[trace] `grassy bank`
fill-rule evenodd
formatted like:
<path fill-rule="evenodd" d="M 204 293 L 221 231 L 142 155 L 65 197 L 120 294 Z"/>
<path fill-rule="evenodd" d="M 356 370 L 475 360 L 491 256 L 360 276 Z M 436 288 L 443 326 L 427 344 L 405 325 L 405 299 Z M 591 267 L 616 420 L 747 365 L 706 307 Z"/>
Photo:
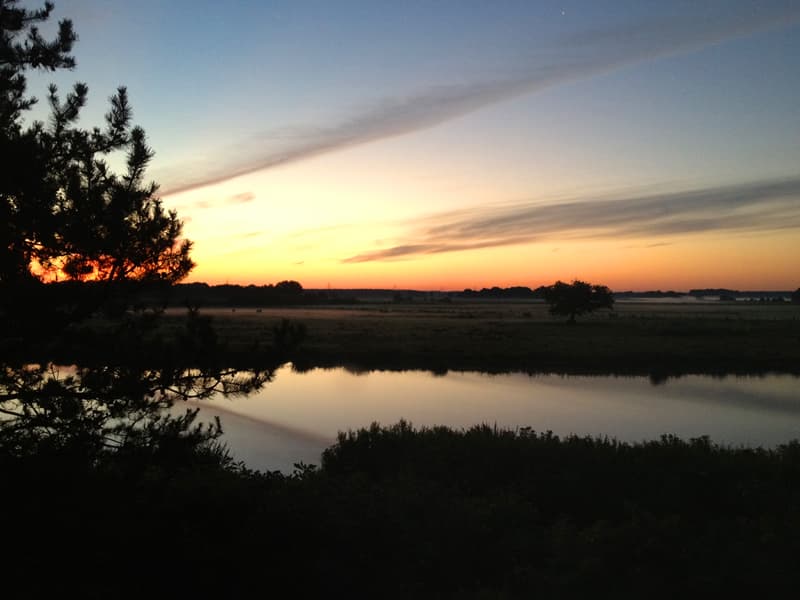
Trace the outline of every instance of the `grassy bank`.
<path fill-rule="evenodd" d="M 357 308 L 216 309 L 203 312 L 213 317 L 216 330 L 232 356 L 245 356 L 254 337 L 269 343 L 274 325 L 286 317 L 304 324 L 308 335 L 292 357 L 298 368 L 347 365 L 355 368 L 457 370 L 643 374 L 657 377 L 684 373 L 760 373 L 769 371 L 800 373 L 800 306 L 787 305 L 707 304 L 618 304 L 615 310 L 585 317 L 572 327 L 550 317 L 544 304 L 487 302 L 444 305 L 368 305 Z M 177 324 L 180 312 L 170 314 Z"/>
<path fill-rule="evenodd" d="M 714 594 L 786 596 L 800 583 L 800 448 L 794 444 L 772 451 L 719 448 L 705 439 L 686 441 L 670 438 L 643 444 L 623 444 L 608 440 L 475 428 L 465 432 L 441 428 L 416 431 L 404 423 L 388 428 L 373 428 L 344 435 L 325 453 L 320 470 L 303 469 L 290 476 L 239 471 L 205 453 L 193 460 L 142 460 L 132 456 L 88 466 L 68 457 L 37 457 L 26 463 L 3 461 L 6 490 L 0 499 L 5 514 L 15 516 L 4 525 L 4 547 L 29 598 L 72 589 L 85 597 L 140 597 L 155 590 L 204 597 L 244 597 L 255 590 L 276 594 L 289 590 L 296 596 L 484 598 L 642 597 L 669 598 Z"/>

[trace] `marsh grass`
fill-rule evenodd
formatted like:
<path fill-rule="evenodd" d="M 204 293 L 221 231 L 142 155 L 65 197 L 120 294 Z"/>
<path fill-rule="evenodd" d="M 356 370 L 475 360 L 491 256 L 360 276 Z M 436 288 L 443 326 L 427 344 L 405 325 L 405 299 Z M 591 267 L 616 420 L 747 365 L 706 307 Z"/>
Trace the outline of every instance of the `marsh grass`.
<path fill-rule="evenodd" d="M 588 315 L 572 327 L 550 317 L 543 303 L 488 303 L 419 305 L 370 305 L 320 308 L 250 309 L 208 311 L 221 340 L 225 341 L 232 355 L 245 354 L 254 337 L 269 344 L 274 326 L 286 317 L 304 324 L 308 333 L 292 358 L 299 369 L 347 364 L 363 368 L 453 370 L 642 374 L 800 372 L 800 307 L 791 305 L 695 304 L 618 304 L 613 313 Z"/>

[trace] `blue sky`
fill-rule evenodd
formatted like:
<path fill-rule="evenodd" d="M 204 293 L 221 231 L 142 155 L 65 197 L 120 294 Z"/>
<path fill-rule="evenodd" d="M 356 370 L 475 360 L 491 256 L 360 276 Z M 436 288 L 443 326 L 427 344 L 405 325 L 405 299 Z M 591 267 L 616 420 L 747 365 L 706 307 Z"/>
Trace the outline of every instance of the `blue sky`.
<path fill-rule="evenodd" d="M 79 35 L 77 70 L 34 78 L 32 89 L 54 80 L 64 89 L 77 80 L 88 82 L 91 97 L 84 123 L 98 123 L 116 85 L 128 85 L 137 123 L 144 127 L 157 154 L 150 173 L 162 186 L 166 203 L 185 215 L 199 265 L 195 278 L 247 282 L 289 277 L 320 286 L 326 283 L 434 287 L 506 283 L 534 284 L 551 276 L 604 278 L 621 287 L 717 284 L 784 287 L 791 285 L 792 265 L 780 256 L 800 238 L 793 227 L 768 234 L 769 211 L 791 224 L 800 211 L 794 192 L 730 211 L 721 203 L 719 225 L 696 232 L 696 220 L 684 230 L 633 241 L 633 245 L 673 249 L 652 257 L 608 247 L 603 235 L 577 235 L 566 226 L 501 240 L 479 240 L 486 248 L 463 249 L 458 240 L 444 257 L 410 253 L 399 261 L 392 248 L 426 246 L 426 223 L 441 223 L 452 210 L 480 211 L 480 221 L 512 204 L 544 205 L 664 196 L 667 201 L 701 189 L 724 198 L 735 186 L 764 185 L 797 177 L 800 158 L 800 5 L 796 1 L 614 2 L 131 2 L 77 0 L 58 4 L 55 16 L 72 18 Z M 720 263 L 723 256 L 744 252 L 781 262 L 782 268 L 741 275 Z M 507 257 L 526 256 L 495 278 L 473 274 L 477 267 Z M 706 244 L 707 260 L 693 270 L 681 263 Z M 760 225 L 750 230 L 730 227 L 743 212 Z M 580 258 L 588 253 L 609 256 L 610 268 Z M 354 256 L 377 256 L 379 266 L 352 262 Z M 662 282 L 646 274 L 657 268 L 664 274 Z M 687 223 L 698 215 L 687 214 L 672 219 Z"/>

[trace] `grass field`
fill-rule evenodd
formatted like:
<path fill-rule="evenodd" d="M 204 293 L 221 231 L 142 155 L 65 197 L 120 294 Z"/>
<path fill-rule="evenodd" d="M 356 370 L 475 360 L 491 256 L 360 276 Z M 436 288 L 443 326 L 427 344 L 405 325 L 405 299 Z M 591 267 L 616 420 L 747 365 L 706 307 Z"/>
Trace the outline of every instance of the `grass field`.
<path fill-rule="evenodd" d="M 233 358 L 247 352 L 254 339 L 270 344 L 273 328 L 285 318 L 305 324 L 307 336 L 292 358 L 297 369 L 321 366 L 345 366 L 356 369 L 423 369 L 436 371 L 457 370 L 646 374 L 656 377 L 690 373 L 752 373 L 779 372 L 800 374 L 800 306 L 785 304 L 620 302 L 613 312 L 605 311 L 581 318 L 575 326 L 549 316 L 545 304 L 529 302 L 459 302 L 450 304 L 370 304 L 341 307 L 321 307 L 209 309 L 201 312 L 212 317 L 215 328 Z M 175 326 L 184 312 L 176 309 L 168 311 L 165 326 Z"/>

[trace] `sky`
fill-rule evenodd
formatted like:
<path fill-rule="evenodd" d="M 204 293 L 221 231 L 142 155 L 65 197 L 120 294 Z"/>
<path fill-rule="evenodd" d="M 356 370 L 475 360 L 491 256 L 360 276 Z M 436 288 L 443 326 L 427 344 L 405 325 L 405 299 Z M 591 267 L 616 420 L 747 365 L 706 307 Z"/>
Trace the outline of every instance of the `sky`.
<path fill-rule="evenodd" d="M 74 71 L 32 76 L 29 88 L 39 97 L 49 81 L 66 91 L 76 80 L 89 83 L 90 99 L 80 124 L 101 124 L 108 98 L 120 84 L 128 87 L 136 124 L 143 126 L 156 155 L 147 175 L 158 183 L 165 207 L 179 211 L 197 266 L 187 281 L 260 285 L 293 278 L 308 288 L 405 288 L 446 290 L 517 285 L 537 286 L 577 278 L 623 290 L 700 288 L 795 289 L 800 283 L 800 5 L 797 0 L 635 0 L 355 2 L 255 2 L 60 0 L 53 17 L 72 19 L 79 38 Z"/>

